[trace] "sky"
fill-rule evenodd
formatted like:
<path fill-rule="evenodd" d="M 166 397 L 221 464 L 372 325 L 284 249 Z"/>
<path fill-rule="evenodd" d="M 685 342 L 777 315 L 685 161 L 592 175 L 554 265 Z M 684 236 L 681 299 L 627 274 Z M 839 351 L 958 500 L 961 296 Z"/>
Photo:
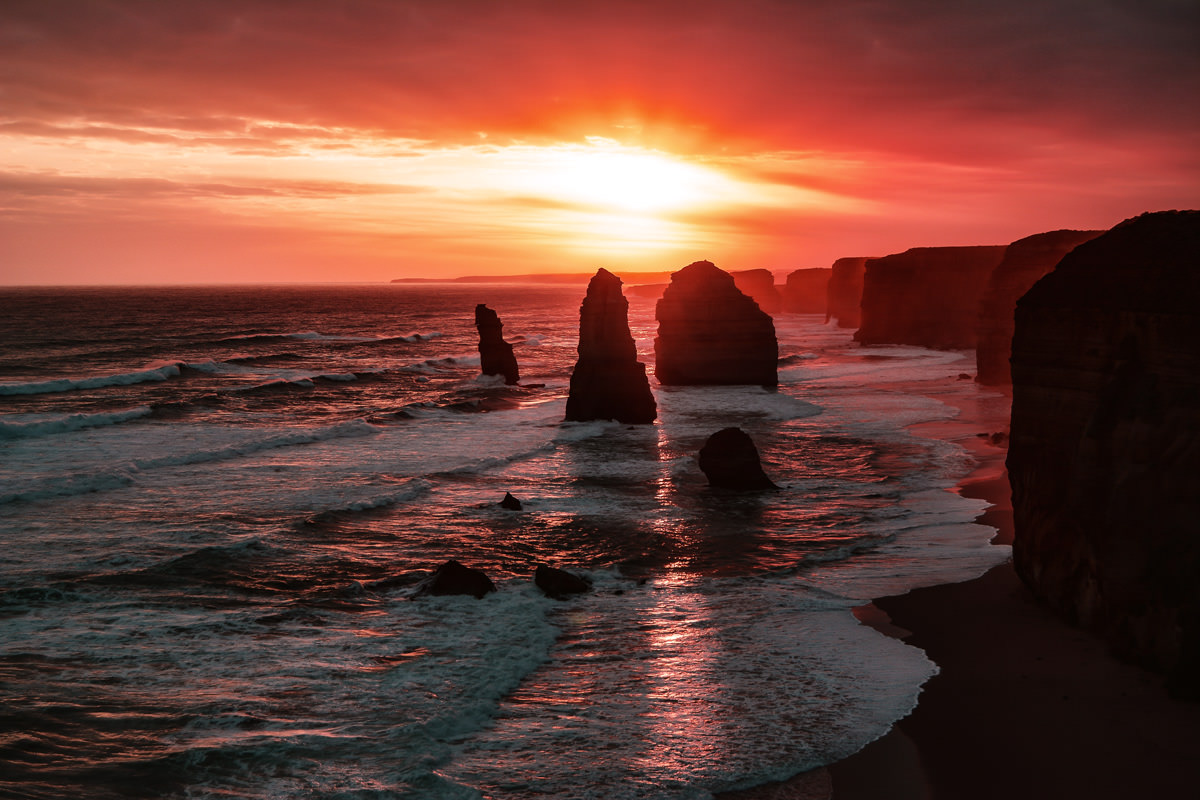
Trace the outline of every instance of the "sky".
<path fill-rule="evenodd" d="M 3 0 L 0 4 L 0 284 L 146 284 L 345 281 L 543 272 L 673 270 L 705 258 L 727 269 L 825 267 L 838 257 L 885 255 L 912 247 L 1004 243 L 1038 232 L 1063 228 L 1101 229 L 1145 211 L 1200 207 L 1200 6 L 1196 0 L 754 0 L 717 1 L 247 0 Z"/>

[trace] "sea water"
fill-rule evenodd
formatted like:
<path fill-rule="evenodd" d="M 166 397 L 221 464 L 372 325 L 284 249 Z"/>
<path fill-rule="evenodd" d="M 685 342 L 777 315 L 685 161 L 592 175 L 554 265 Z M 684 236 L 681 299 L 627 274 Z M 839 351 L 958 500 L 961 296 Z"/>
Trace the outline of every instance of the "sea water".
<path fill-rule="evenodd" d="M 780 387 L 653 387 L 660 413 L 654 426 L 563 422 L 583 287 L 374 285 L 297 287 L 14 289 L 0 291 L 0 758 L 0 793 L 14 797 L 333 798 L 695 798 L 788 776 L 852 754 L 908 712 L 935 666 L 918 650 L 858 624 L 850 609 L 872 597 L 973 576 L 1007 556 L 973 520 L 983 506 L 949 490 L 973 465 L 961 444 L 915 436 L 909 425 L 952 418 L 957 404 L 989 401 L 969 380 L 970 353 L 859 345 L 817 316 L 779 315 Z M 695 457 L 708 435 L 732 424 L 750 432 L 779 491 L 731 496 L 708 488 Z M 480 376 L 472 309 L 482 301 L 498 311 L 520 364 L 523 387 Z M 499 590 L 484 598 L 411 596 L 434 567 L 451 558 L 489 573 Z M 591 578 L 593 592 L 565 602 L 545 598 L 530 579 L 544 562 Z M 653 375 L 653 301 L 631 296 L 630 321 L 641 358 Z M 519 513 L 497 506 L 506 491 L 523 501 Z"/>

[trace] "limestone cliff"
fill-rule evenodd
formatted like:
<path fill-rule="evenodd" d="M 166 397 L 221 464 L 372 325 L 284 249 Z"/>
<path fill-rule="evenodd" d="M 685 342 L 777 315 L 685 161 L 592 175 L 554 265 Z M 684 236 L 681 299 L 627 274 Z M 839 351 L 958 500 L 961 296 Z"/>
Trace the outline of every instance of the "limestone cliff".
<path fill-rule="evenodd" d="M 738 290 L 731 276 L 708 261 L 699 261 L 673 274 L 671 282 L 655 308 L 659 327 L 655 343 L 657 379 L 666 385 L 755 384 L 769 386 L 777 385 L 778 346 L 773 321 L 754 301 Z"/>
<path fill-rule="evenodd" d="M 861 307 L 861 322 L 854 339 L 864 344 L 906 344 L 941 349 L 975 348 L 979 303 L 988 278 L 1003 257 L 1005 246 L 957 247 L 916 248 L 866 262 Z"/>
<path fill-rule="evenodd" d="M 738 289 L 757 303 L 760 309 L 769 314 L 778 313 L 782 307 L 782 297 L 775 285 L 773 273 L 766 269 L 754 269 L 730 272 Z"/>
<path fill-rule="evenodd" d="M 1200 699 L 1200 211 L 1143 214 L 1072 250 L 1017 303 L 1012 359 L 1013 403 L 1008 469 L 1013 490 L 1016 570 L 1039 598 L 1069 618 L 1104 635 L 1121 654 L 1166 671 L 1176 692 Z"/>
<path fill-rule="evenodd" d="M 504 340 L 502 334 L 503 326 L 497 313 L 483 304 L 478 304 L 475 310 L 475 323 L 479 336 L 478 346 L 481 359 L 481 370 L 484 375 L 504 375 L 506 385 L 513 385 L 519 383 L 519 370 L 512 345 Z"/>
<path fill-rule="evenodd" d="M 636 348 L 628 324 L 628 302 L 622 294 L 621 279 L 601 268 L 591 280 L 580 313 L 579 356 L 571 377 L 566 412 L 566 421 L 613 420 L 631 424 L 653 423 L 657 415 L 656 403 L 649 387 L 644 365 L 637 360 Z"/>
<path fill-rule="evenodd" d="M 827 313 L 827 289 L 832 273 L 830 267 L 792 270 L 787 276 L 783 291 L 783 310 L 788 313 L 817 314 Z"/>
<path fill-rule="evenodd" d="M 869 259 L 865 257 L 849 257 L 836 260 L 832 266 L 827 288 L 826 321 L 837 319 L 838 328 L 858 328 L 860 324 L 865 265 Z"/>
<path fill-rule="evenodd" d="M 978 382 L 989 385 L 1011 384 L 1009 363 L 1015 307 L 1018 299 L 1028 291 L 1036 281 L 1053 269 L 1060 259 L 1078 245 L 1099 235 L 1104 231 L 1059 230 L 1035 235 L 1015 241 L 1007 247 L 1004 257 L 992 273 L 981 299 L 976 353 Z"/>

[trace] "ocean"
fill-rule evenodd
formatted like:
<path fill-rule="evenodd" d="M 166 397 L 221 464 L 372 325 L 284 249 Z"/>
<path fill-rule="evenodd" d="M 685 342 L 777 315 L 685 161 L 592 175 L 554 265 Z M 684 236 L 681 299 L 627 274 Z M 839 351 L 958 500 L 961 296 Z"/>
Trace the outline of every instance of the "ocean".
<path fill-rule="evenodd" d="M 908 712 L 935 667 L 921 651 L 859 624 L 850 609 L 873 597 L 973 577 L 1009 555 L 975 519 L 985 505 L 950 491 L 975 463 L 960 440 L 922 436 L 914 426 L 953 420 L 959 407 L 998 407 L 1007 400 L 960 377 L 975 370 L 972 353 L 858 345 L 819 316 L 779 315 L 780 387 L 652 387 L 660 408 L 654 426 L 562 422 L 584 287 L 399 284 L 0 290 L 0 722 L 0 796 L 27 798 L 699 798 L 792 775 L 853 754 Z M 695 457 L 708 435 L 732 424 L 750 432 L 779 491 L 730 496 L 708 488 Z M 497 310 L 520 364 L 523 387 L 480 376 L 473 310 L 478 302 Z M 499 588 L 487 597 L 411 597 L 419 582 L 448 558 L 485 571 Z M 545 598 L 531 580 L 542 563 L 587 575 L 595 589 L 565 602 Z M 633 296 L 629 319 L 642 361 L 653 368 L 654 301 Z M 498 507 L 506 491 L 523 501 L 521 512 Z"/>

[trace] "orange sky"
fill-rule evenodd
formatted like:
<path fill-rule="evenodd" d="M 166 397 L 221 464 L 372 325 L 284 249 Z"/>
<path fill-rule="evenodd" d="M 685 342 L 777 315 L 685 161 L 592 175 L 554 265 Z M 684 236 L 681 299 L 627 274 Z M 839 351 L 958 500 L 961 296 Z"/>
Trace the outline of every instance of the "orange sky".
<path fill-rule="evenodd" d="M 409 276 L 676 268 L 705 257 L 728 269 L 825 267 L 839 256 L 887 254 L 913 246 L 1003 243 L 1050 228 L 1104 228 L 1142 211 L 1200 207 L 1200 4 L 1187 0 L 737 0 L 733 2 L 457 2 L 453 0 L 206 0 L 202 3 L 119 0 L 5 0 L 0 5 L 0 284 L 378 280 Z"/>

